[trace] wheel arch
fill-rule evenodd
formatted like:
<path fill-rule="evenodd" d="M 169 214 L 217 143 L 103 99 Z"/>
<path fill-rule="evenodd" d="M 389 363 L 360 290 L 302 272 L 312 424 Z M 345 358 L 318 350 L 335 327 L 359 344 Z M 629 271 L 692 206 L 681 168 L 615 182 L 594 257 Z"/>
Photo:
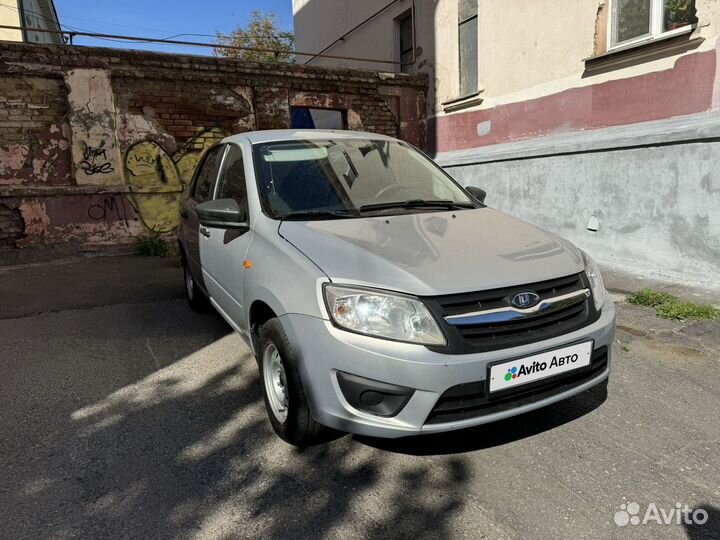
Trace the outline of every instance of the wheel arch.
<path fill-rule="evenodd" d="M 258 354 L 259 334 L 261 326 L 269 320 L 277 317 L 283 313 L 278 313 L 278 310 L 271 305 L 272 301 L 268 302 L 264 299 L 255 299 L 250 305 L 248 312 L 248 327 L 254 351 Z"/>

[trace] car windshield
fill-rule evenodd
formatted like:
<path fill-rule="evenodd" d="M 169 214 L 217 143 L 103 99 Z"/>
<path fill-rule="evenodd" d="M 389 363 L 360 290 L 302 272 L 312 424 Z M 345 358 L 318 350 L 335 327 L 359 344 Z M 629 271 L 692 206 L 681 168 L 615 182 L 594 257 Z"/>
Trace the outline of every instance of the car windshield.
<path fill-rule="evenodd" d="M 324 139 L 279 141 L 254 145 L 254 158 L 259 191 L 265 211 L 273 217 L 287 219 L 339 219 L 381 212 L 398 213 L 450 209 L 477 208 L 477 203 L 472 199 L 433 162 L 411 147 L 398 141 L 359 139 Z"/>

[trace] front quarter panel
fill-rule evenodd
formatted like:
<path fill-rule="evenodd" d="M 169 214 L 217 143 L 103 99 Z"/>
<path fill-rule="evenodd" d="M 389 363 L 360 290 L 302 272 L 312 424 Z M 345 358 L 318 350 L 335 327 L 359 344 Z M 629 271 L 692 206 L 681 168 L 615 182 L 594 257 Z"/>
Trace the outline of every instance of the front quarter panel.
<path fill-rule="evenodd" d="M 259 300 L 269 305 L 278 317 L 290 313 L 302 314 L 319 318 L 325 318 L 317 296 L 318 282 L 328 281 L 327 276 L 309 259 L 291 244 L 281 237 L 278 232 L 279 221 L 272 220 L 260 213 L 256 219 L 254 229 L 255 235 L 247 253 L 247 259 L 252 266 L 245 270 L 246 320 L 249 320 L 249 311 L 253 302 Z"/>
<path fill-rule="evenodd" d="M 243 289 L 245 321 L 250 322 L 250 310 L 254 302 L 261 301 L 268 305 L 278 317 L 288 313 L 300 313 L 316 317 L 322 317 L 316 294 L 318 281 L 324 281 L 328 278 L 314 263 L 278 234 L 280 221 L 270 220 L 262 211 L 253 161 L 254 157 L 250 141 L 244 137 L 234 137 L 232 142 L 242 147 L 245 160 L 245 170 L 250 221 L 253 237 L 244 259 L 252 266 L 244 269 Z"/>

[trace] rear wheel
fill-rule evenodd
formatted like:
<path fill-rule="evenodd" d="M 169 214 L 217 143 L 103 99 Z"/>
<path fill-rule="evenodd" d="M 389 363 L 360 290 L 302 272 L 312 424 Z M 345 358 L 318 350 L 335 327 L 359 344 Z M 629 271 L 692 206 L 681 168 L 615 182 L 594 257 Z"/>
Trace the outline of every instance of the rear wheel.
<path fill-rule="evenodd" d="M 192 309 L 197 312 L 202 312 L 207 310 L 209 303 L 207 298 L 201 289 L 197 285 L 187 262 L 183 257 L 183 262 L 184 280 L 186 297 L 191 308 Z"/>
<path fill-rule="evenodd" d="M 270 421 L 276 434 L 286 442 L 301 447 L 323 442 L 329 433 L 328 429 L 317 422 L 312 418 L 302 382 L 300 378 L 295 355 L 280 322 L 276 319 L 271 319 L 262 326 L 259 337 L 258 360 L 263 387 L 264 400 Z"/>

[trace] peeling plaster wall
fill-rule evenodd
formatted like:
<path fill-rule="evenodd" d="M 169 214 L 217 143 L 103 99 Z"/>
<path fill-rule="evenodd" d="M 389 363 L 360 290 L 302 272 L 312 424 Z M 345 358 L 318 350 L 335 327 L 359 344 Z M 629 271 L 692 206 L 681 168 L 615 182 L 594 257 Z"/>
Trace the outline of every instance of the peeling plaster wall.
<path fill-rule="evenodd" d="M 0 76 L 0 187 L 11 185 L 66 185 L 72 183 L 72 161 L 70 151 L 70 127 L 67 121 L 68 107 L 65 87 L 62 78 Z"/>
<path fill-rule="evenodd" d="M 291 106 L 304 106 L 345 110 L 348 127 L 397 136 L 424 148 L 427 77 L 278 64 L 243 63 L 234 60 L 115 50 L 0 43 L 0 264 L 13 262 L 21 251 L 42 253 L 42 249 L 66 246 L 82 249 L 100 249 L 106 246 L 132 244 L 134 237 L 150 229 L 169 234 L 178 225 L 180 200 L 204 151 L 228 135 L 249 130 L 289 128 Z"/>
<path fill-rule="evenodd" d="M 120 154 L 116 136 L 115 109 L 109 71 L 94 69 L 72 69 L 65 74 L 65 82 L 68 88 L 68 100 L 70 107 L 69 120 L 72 132 L 72 155 L 75 168 L 75 180 L 78 185 L 104 185 L 123 184 L 120 165 Z"/>

